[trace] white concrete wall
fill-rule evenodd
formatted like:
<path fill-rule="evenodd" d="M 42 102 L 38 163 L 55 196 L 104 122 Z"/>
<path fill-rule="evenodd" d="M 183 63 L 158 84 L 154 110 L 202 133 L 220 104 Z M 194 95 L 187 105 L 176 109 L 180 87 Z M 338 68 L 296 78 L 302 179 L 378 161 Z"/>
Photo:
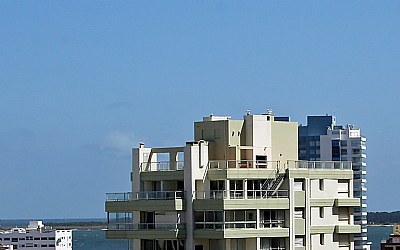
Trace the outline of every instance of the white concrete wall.
<path fill-rule="evenodd" d="M 329 225 L 335 225 L 339 224 L 338 221 L 338 215 L 336 210 L 336 214 L 334 214 L 334 208 L 332 207 L 312 207 L 310 208 L 311 214 L 311 225 L 313 226 L 322 225 L 320 226 Z M 321 209 L 323 209 L 323 216 L 321 219 L 320 212 Z"/>
<path fill-rule="evenodd" d="M 320 190 L 319 186 L 320 180 L 318 179 L 314 179 L 312 180 L 311 181 L 311 198 L 338 198 L 338 184 L 337 180 L 325 179 L 323 179 L 323 190 Z"/>
<path fill-rule="evenodd" d="M 266 155 L 268 160 L 272 160 L 272 146 L 271 127 L 271 123 L 273 119 L 273 116 L 261 115 L 247 115 L 243 118 L 245 119 L 246 133 L 246 146 L 254 146 L 253 155 L 253 161 L 256 155 Z M 267 117 L 270 117 L 270 121 L 267 121 Z"/>
<path fill-rule="evenodd" d="M 311 250 L 320 250 L 335 249 L 339 249 L 339 245 L 338 242 L 335 242 L 333 236 L 333 234 L 324 234 L 324 243 L 322 246 L 320 243 L 320 234 L 312 234 L 311 237 Z"/>

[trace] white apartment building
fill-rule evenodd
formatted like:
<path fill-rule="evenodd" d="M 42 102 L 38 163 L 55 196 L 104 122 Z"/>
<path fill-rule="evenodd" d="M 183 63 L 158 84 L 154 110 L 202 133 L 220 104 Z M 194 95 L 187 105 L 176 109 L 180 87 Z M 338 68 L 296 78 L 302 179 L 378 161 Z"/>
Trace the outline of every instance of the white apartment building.
<path fill-rule="evenodd" d="M 107 239 L 129 239 L 133 250 L 222 250 L 269 250 L 354 249 L 353 235 L 361 231 L 360 226 L 354 224 L 353 207 L 360 206 L 360 199 L 353 197 L 353 173 L 350 161 L 298 161 L 298 124 L 282 117 L 276 117 L 270 112 L 260 115 L 246 114 L 243 120 L 233 120 L 228 117 L 210 116 L 194 124 L 194 140 L 181 147 L 161 148 L 148 148 L 142 144 L 133 150 L 132 170 L 131 174 L 132 191 L 125 193 L 108 193 L 105 205 L 108 221 Z"/>
<path fill-rule="evenodd" d="M 367 236 L 367 198 L 366 173 L 367 175 L 366 166 L 367 166 L 366 159 L 366 137 L 362 136 L 359 128 L 357 128 L 352 125 L 347 125 L 345 126 L 335 126 L 327 128 L 327 134 L 320 137 L 321 143 L 321 160 L 331 160 L 351 161 L 353 166 L 354 197 L 361 199 L 360 206 L 354 208 L 354 212 L 355 224 L 361 225 L 361 233 L 354 236 L 355 245 L 355 249 L 370 249 Z"/>
<path fill-rule="evenodd" d="M 27 228 L 14 228 L 10 230 L 0 231 L 0 244 L 6 245 L 10 248 L 5 249 L 26 249 L 49 250 L 72 250 L 72 230 L 56 230 L 51 228 L 45 227 L 42 221 L 30 221 Z"/>

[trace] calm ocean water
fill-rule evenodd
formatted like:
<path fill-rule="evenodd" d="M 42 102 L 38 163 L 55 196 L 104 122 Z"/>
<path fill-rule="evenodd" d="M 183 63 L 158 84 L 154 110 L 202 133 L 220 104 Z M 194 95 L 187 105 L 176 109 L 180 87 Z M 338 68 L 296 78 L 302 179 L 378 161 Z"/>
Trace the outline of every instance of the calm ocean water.
<path fill-rule="evenodd" d="M 128 242 L 125 240 L 109 240 L 105 239 L 105 232 L 101 230 L 85 231 L 78 230 L 73 232 L 73 250 L 128 250 Z M 382 239 L 387 239 L 392 231 L 392 227 L 375 226 L 377 227 L 369 227 L 368 232 L 369 241 L 373 242 L 372 243 L 371 250 L 380 250 L 380 243 Z"/>

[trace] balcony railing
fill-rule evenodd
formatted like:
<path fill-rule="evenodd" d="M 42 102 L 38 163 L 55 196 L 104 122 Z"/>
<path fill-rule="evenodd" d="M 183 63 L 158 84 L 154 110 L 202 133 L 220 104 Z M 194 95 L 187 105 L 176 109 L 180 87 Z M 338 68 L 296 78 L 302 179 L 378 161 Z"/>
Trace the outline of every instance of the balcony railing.
<path fill-rule="evenodd" d="M 251 168 L 270 169 L 276 169 L 280 167 L 280 162 L 278 161 L 261 161 L 241 160 L 230 160 L 226 161 L 209 161 L 209 169 L 238 169 L 243 168 L 247 169 Z"/>
<path fill-rule="evenodd" d="M 141 223 L 137 224 L 133 223 L 117 223 L 113 224 L 108 224 L 107 230 L 158 230 L 173 231 L 177 230 L 186 229 L 186 224 L 182 223 Z"/>
<path fill-rule="evenodd" d="M 184 166 L 184 161 L 161 161 L 157 162 L 145 162 L 141 163 L 140 169 L 145 172 L 150 171 L 170 171 L 183 170 Z"/>
<path fill-rule="evenodd" d="M 221 191 L 195 191 L 193 194 L 195 199 L 258 199 L 279 198 L 288 198 L 288 190 L 223 190 Z"/>
<path fill-rule="evenodd" d="M 266 221 L 259 223 L 259 228 L 283 228 L 285 223 L 285 221 L 283 220 L 266 220 Z"/>
<path fill-rule="evenodd" d="M 350 161 L 288 161 L 288 167 L 291 168 L 312 169 L 321 169 L 326 170 L 330 169 L 345 170 L 351 170 L 352 168 L 352 162 Z"/>
<path fill-rule="evenodd" d="M 165 200 L 184 199 L 185 195 L 185 191 L 150 191 L 146 192 L 138 192 L 116 193 L 107 193 L 106 196 L 106 201 L 122 201 L 143 200 Z"/>
<path fill-rule="evenodd" d="M 195 229 L 208 229 L 215 230 L 234 229 L 256 229 L 257 222 L 255 221 L 233 221 L 231 222 L 195 222 Z"/>

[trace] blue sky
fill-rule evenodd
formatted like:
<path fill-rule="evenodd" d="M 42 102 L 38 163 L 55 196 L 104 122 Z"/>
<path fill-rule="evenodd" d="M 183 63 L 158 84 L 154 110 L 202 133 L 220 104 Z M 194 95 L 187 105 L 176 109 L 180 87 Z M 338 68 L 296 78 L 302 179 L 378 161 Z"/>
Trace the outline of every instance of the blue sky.
<path fill-rule="evenodd" d="M 369 211 L 385 211 L 400 210 L 400 201 L 392 198 L 393 191 L 399 189 L 400 164 L 397 160 L 400 116 L 398 111 L 400 88 L 400 1 L 167 1 L 0 1 L 0 171 L 3 190 L 0 194 L 0 218 L 52 218 L 105 217 L 104 206 L 105 193 L 130 191 L 130 149 L 142 141 L 149 146 L 176 146 L 192 140 L 193 123 L 210 114 L 227 115 L 240 119 L 247 109 L 259 114 L 271 107 L 277 115 L 289 115 L 295 121 L 305 124 L 307 115 L 335 114 L 339 123 L 358 125 L 368 138 L 368 193 Z"/>

